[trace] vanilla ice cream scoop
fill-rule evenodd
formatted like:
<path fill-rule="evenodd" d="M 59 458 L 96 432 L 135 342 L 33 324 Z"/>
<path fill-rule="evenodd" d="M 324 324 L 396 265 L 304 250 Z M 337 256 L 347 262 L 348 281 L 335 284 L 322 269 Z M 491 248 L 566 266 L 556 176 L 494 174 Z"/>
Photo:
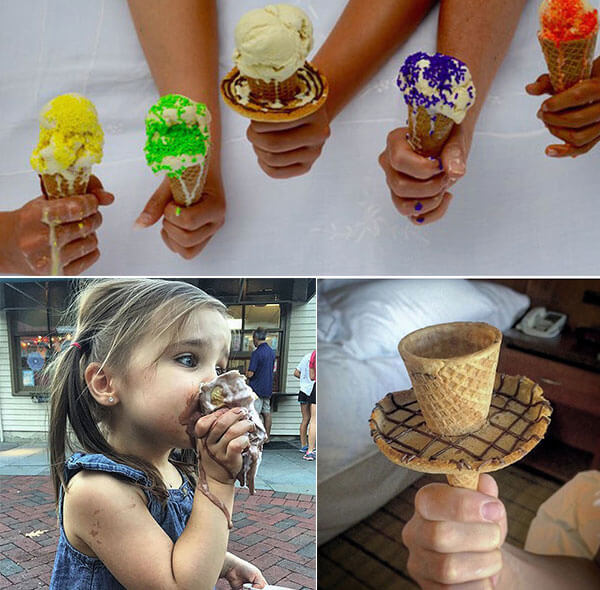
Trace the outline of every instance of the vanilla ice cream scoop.
<path fill-rule="evenodd" d="M 235 29 L 236 49 L 233 56 L 240 73 L 244 76 L 269 82 L 274 81 L 281 82 L 289 78 L 303 65 L 313 45 L 313 28 L 308 16 L 298 7 L 285 4 L 274 4 L 248 12 L 240 20 Z"/>
<path fill-rule="evenodd" d="M 408 106 L 414 109 L 423 108 L 431 115 L 442 114 L 458 124 L 463 121 L 469 108 L 475 103 L 476 92 L 470 72 L 466 64 L 455 58 L 437 53 L 431 56 L 422 52 L 418 52 L 408 57 L 400 70 L 397 83 Z"/>

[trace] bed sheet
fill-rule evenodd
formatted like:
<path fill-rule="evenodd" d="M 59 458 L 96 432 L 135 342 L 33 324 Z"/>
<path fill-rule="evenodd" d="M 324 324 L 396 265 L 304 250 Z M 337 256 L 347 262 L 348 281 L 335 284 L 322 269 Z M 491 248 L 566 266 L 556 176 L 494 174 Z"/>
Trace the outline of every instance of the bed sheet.
<path fill-rule="evenodd" d="M 245 138 L 246 121 L 223 106 L 223 168 L 228 201 L 228 221 L 200 257 L 187 262 L 170 252 L 161 242 L 158 228 L 133 231 L 133 222 L 158 182 L 143 161 L 144 116 L 157 95 L 124 0 L 0 0 L 0 17 L 9 24 L 0 39 L 0 109 L 0 195 L 3 210 L 15 208 L 39 194 L 39 184 L 27 161 L 38 136 L 36 115 L 43 104 L 57 93 L 76 91 L 86 94 L 97 106 L 106 134 L 105 159 L 94 171 L 117 197 L 116 204 L 103 210 L 104 223 L 99 233 L 102 256 L 88 274 L 347 275 L 408 275 L 597 274 L 597 229 L 600 225 L 598 150 L 575 160 L 551 160 L 542 153 L 551 138 L 535 115 L 541 100 L 527 96 L 523 87 L 545 69 L 535 35 L 537 2 L 529 1 L 507 58 L 500 71 L 481 116 L 465 178 L 456 186 L 454 202 L 443 221 L 424 227 L 414 227 L 395 212 L 377 158 L 385 144 L 387 132 L 403 123 L 407 113 L 394 82 L 398 67 L 410 52 L 434 49 L 438 10 L 433 11 L 410 39 L 340 115 L 322 155 L 309 175 L 285 181 L 268 179 L 257 166 L 253 150 Z M 264 0 L 219 1 L 220 67 L 222 75 L 230 69 L 235 22 L 244 11 L 265 4 Z M 305 9 L 314 22 L 316 47 L 322 43 L 344 7 L 344 0 L 319 1 L 292 1 Z"/>

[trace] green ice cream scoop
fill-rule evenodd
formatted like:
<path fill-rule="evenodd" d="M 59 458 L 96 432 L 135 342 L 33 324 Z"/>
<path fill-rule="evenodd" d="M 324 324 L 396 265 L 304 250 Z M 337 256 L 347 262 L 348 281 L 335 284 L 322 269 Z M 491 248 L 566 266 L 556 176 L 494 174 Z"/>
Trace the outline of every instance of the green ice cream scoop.
<path fill-rule="evenodd" d="M 174 178 L 180 178 L 187 168 L 194 166 L 204 166 L 209 154 L 210 142 L 210 112 L 204 103 L 196 102 L 185 96 L 176 94 L 170 94 L 162 97 L 151 107 L 146 118 L 146 131 L 147 141 L 144 149 L 147 163 L 155 174 L 160 171 L 166 171 L 167 176 Z"/>

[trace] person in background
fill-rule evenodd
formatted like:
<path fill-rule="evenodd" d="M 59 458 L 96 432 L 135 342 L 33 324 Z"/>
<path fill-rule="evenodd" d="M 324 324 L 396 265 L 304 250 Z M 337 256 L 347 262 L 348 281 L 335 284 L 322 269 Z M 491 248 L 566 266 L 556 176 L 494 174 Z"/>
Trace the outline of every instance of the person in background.
<path fill-rule="evenodd" d="M 261 414 L 267 435 L 267 440 L 264 442 L 269 442 L 272 421 L 271 414 L 270 399 L 272 395 L 273 387 L 273 377 L 275 361 L 275 353 L 266 340 L 266 330 L 260 327 L 253 332 L 253 341 L 255 349 L 252 353 L 248 370 L 246 374 L 250 386 L 258 396 L 255 405 L 257 412 Z"/>
<path fill-rule="evenodd" d="M 307 454 L 308 448 L 308 430 L 311 419 L 311 404 L 315 402 L 310 401 L 314 386 L 314 380 L 310 378 L 309 371 L 309 364 L 312 353 L 307 353 L 301 360 L 294 372 L 294 376 L 300 380 L 300 390 L 298 396 L 298 401 L 300 405 L 302 415 L 302 419 L 300 427 L 300 436 L 301 446 L 300 451 Z"/>
<path fill-rule="evenodd" d="M 317 426 L 316 403 L 316 351 L 313 351 L 309 360 L 309 378 L 314 382 L 311 394 L 309 398 L 310 410 L 310 420 L 308 434 L 308 448 L 306 453 L 303 458 L 308 461 L 312 461 L 316 459 L 316 432 Z"/>

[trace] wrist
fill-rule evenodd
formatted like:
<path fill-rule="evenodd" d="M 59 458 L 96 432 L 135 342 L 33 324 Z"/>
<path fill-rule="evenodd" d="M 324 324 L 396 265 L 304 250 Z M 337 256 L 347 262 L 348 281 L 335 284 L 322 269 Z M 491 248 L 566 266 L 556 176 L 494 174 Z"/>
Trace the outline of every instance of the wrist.
<path fill-rule="evenodd" d="M 9 274 L 21 274 L 28 271 L 28 266 L 17 245 L 17 234 L 16 232 L 18 223 L 17 216 L 17 211 L 0 212 L 0 235 L 4 236 L 4 243 L 0 249 L 0 271 Z"/>

